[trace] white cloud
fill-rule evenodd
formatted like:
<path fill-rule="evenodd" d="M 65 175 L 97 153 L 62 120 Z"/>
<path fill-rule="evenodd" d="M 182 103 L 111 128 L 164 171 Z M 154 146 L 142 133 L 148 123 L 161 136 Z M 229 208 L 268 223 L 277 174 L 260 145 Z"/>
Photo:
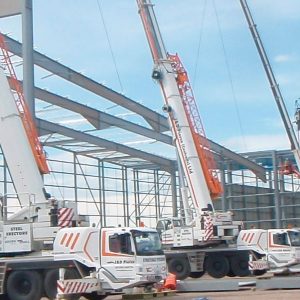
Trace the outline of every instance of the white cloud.
<path fill-rule="evenodd" d="M 285 54 L 280 54 L 276 56 L 275 55 L 274 61 L 280 63 L 291 61 L 293 60 L 293 57 L 291 55 Z"/>
<path fill-rule="evenodd" d="M 290 148 L 290 144 L 288 140 L 288 137 L 284 134 L 273 135 L 269 134 L 263 134 L 261 135 L 253 135 L 232 137 L 222 141 L 221 144 L 233 151 L 240 153 L 247 152 L 261 151 L 273 149 L 276 150 L 285 150 Z M 244 148 L 246 143 L 246 149 Z"/>

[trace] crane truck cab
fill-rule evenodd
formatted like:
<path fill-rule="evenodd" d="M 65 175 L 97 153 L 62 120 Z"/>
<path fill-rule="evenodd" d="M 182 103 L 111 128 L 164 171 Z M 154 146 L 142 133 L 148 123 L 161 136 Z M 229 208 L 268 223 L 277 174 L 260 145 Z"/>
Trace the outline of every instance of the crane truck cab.
<path fill-rule="evenodd" d="M 250 256 L 249 265 L 254 274 L 261 274 L 267 271 L 270 271 L 274 273 L 291 272 L 300 272 L 300 229 L 270 229 L 266 230 L 262 229 L 251 229 L 249 230 L 242 230 L 238 236 L 237 245 L 238 249 L 243 250 L 249 250 L 251 255 Z"/>
<path fill-rule="evenodd" d="M 78 296 L 88 293 L 101 294 L 106 294 L 116 290 L 121 291 L 122 289 L 139 286 L 148 286 L 165 279 L 167 270 L 165 257 L 163 253 L 159 236 L 156 230 L 143 227 L 137 228 L 118 228 L 66 228 L 59 231 L 54 242 L 54 260 L 75 262 L 76 267 L 72 270 L 65 268 L 60 268 L 60 277 L 58 283 L 58 295 L 76 294 Z M 70 278 L 70 270 L 73 276 Z"/>

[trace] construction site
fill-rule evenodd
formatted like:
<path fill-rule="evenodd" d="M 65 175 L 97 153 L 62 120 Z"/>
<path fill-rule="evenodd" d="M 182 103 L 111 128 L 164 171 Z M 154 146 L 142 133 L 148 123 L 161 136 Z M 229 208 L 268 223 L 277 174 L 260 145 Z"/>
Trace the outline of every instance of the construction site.
<path fill-rule="evenodd" d="M 0 244 L 0 297 L 11 300 L 68 299 L 142 299 L 160 297 L 164 299 L 279 299 L 295 299 L 300 287 L 300 149 L 297 136 L 300 125 L 300 109 L 296 105 L 295 116 L 290 117 L 278 83 L 251 12 L 252 1 L 233 1 L 243 17 L 253 48 L 257 50 L 266 80 L 265 84 L 270 90 L 287 142 L 285 149 L 271 149 L 241 152 L 232 150 L 207 136 L 200 117 L 201 113 L 189 79 L 192 77 L 177 54 L 167 52 L 167 30 L 160 29 L 159 1 L 142 0 L 132 1 L 143 34 L 148 53 L 149 67 L 148 74 L 156 90 L 161 93 L 153 109 L 138 99 L 134 99 L 47 54 L 47 50 L 38 51 L 35 45 L 35 10 L 40 4 L 34 0 L 2 0 L 0 4 L 0 25 L 16 21 L 21 43 L 12 32 L 1 29 L 0 44 L 1 54 L 0 95 L 0 193 L 1 197 Z M 102 1 L 94 0 L 113 55 Z M 50 80 L 48 89 L 42 87 L 43 80 Z M 88 56 L 84 48 L 72 50 Z M 69 90 L 65 86 L 71 87 L 75 91 L 63 97 Z M 170 274 L 175 274 L 175 282 L 170 283 Z"/>

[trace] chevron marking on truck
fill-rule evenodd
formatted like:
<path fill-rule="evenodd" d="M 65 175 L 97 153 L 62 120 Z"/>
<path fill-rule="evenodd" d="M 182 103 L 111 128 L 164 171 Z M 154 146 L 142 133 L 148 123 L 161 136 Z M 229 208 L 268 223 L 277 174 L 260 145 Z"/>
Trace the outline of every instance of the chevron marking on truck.
<path fill-rule="evenodd" d="M 205 239 L 206 241 L 212 238 L 213 234 L 213 221 L 211 217 L 212 216 L 206 216 L 205 219 L 204 228 L 205 226 Z"/>
<path fill-rule="evenodd" d="M 261 270 L 268 269 L 269 267 L 267 262 L 263 261 L 250 261 L 249 264 L 249 268 L 252 270 Z"/>
<path fill-rule="evenodd" d="M 73 250 L 75 247 L 80 236 L 80 233 L 77 233 L 76 235 L 73 233 L 65 233 L 62 238 L 60 242 L 60 245 L 67 247 L 65 248 L 70 248 L 70 250 Z"/>
<path fill-rule="evenodd" d="M 245 242 L 250 244 L 252 242 L 255 235 L 255 233 L 244 233 L 242 237 L 242 240 Z"/>

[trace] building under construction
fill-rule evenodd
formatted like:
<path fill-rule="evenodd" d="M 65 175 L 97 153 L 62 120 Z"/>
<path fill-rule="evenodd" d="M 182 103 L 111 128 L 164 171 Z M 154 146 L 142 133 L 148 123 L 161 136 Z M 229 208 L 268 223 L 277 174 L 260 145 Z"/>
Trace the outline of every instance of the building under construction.
<path fill-rule="evenodd" d="M 23 44 L 5 35 L 4 39 L 13 60 L 23 59 L 23 89 L 31 111 L 35 114 L 41 140 L 49 153 L 49 160 L 53 176 L 45 176 L 45 182 L 48 191 L 55 197 L 77 202 L 82 213 L 91 216 L 94 223 L 103 226 L 119 224 L 127 226 L 136 225 L 142 222 L 152 227 L 160 217 L 182 215 L 182 208 L 178 176 L 178 168 L 176 159 L 154 154 L 155 150 L 147 152 L 126 145 L 125 140 L 115 141 L 106 137 L 115 135 L 118 131 L 123 137 L 136 136 L 155 141 L 155 148 L 163 147 L 176 156 L 166 117 L 45 55 L 33 49 L 32 10 L 28 0 L 19 5 L 16 0 L 16 5 L 0 7 L 1 17 L 22 13 L 23 35 Z M 286 226 L 300 226 L 299 217 L 299 179 L 292 175 L 285 175 L 282 171 L 282 166 L 287 160 L 294 161 L 292 151 L 265 151 L 237 154 L 211 141 L 211 149 L 216 159 L 223 190 L 222 197 L 216 200 L 216 208 L 220 210 L 231 210 L 237 220 L 243 220 L 246 227 L 268 228 Z M 38 66 L 48 76 L 54 75 L 120 107 L 139 116 L 139 122 L 132 122 L 81 103 L 80 99 L 71 99 L 33 85 L 33 74 L 34 66 Z M 5 158 L 1 155 L 0 176 L 0 193 L 13 198 L 15 192 L 5 162 Z M 83 128 L 72 128 L 53 121 L 56 115 L 67 115 L 70 119 L 80 117 L 84 124 Z M 41 103 L 52 108 L 46 113 L 40 112 L 37 108 Z"/>

